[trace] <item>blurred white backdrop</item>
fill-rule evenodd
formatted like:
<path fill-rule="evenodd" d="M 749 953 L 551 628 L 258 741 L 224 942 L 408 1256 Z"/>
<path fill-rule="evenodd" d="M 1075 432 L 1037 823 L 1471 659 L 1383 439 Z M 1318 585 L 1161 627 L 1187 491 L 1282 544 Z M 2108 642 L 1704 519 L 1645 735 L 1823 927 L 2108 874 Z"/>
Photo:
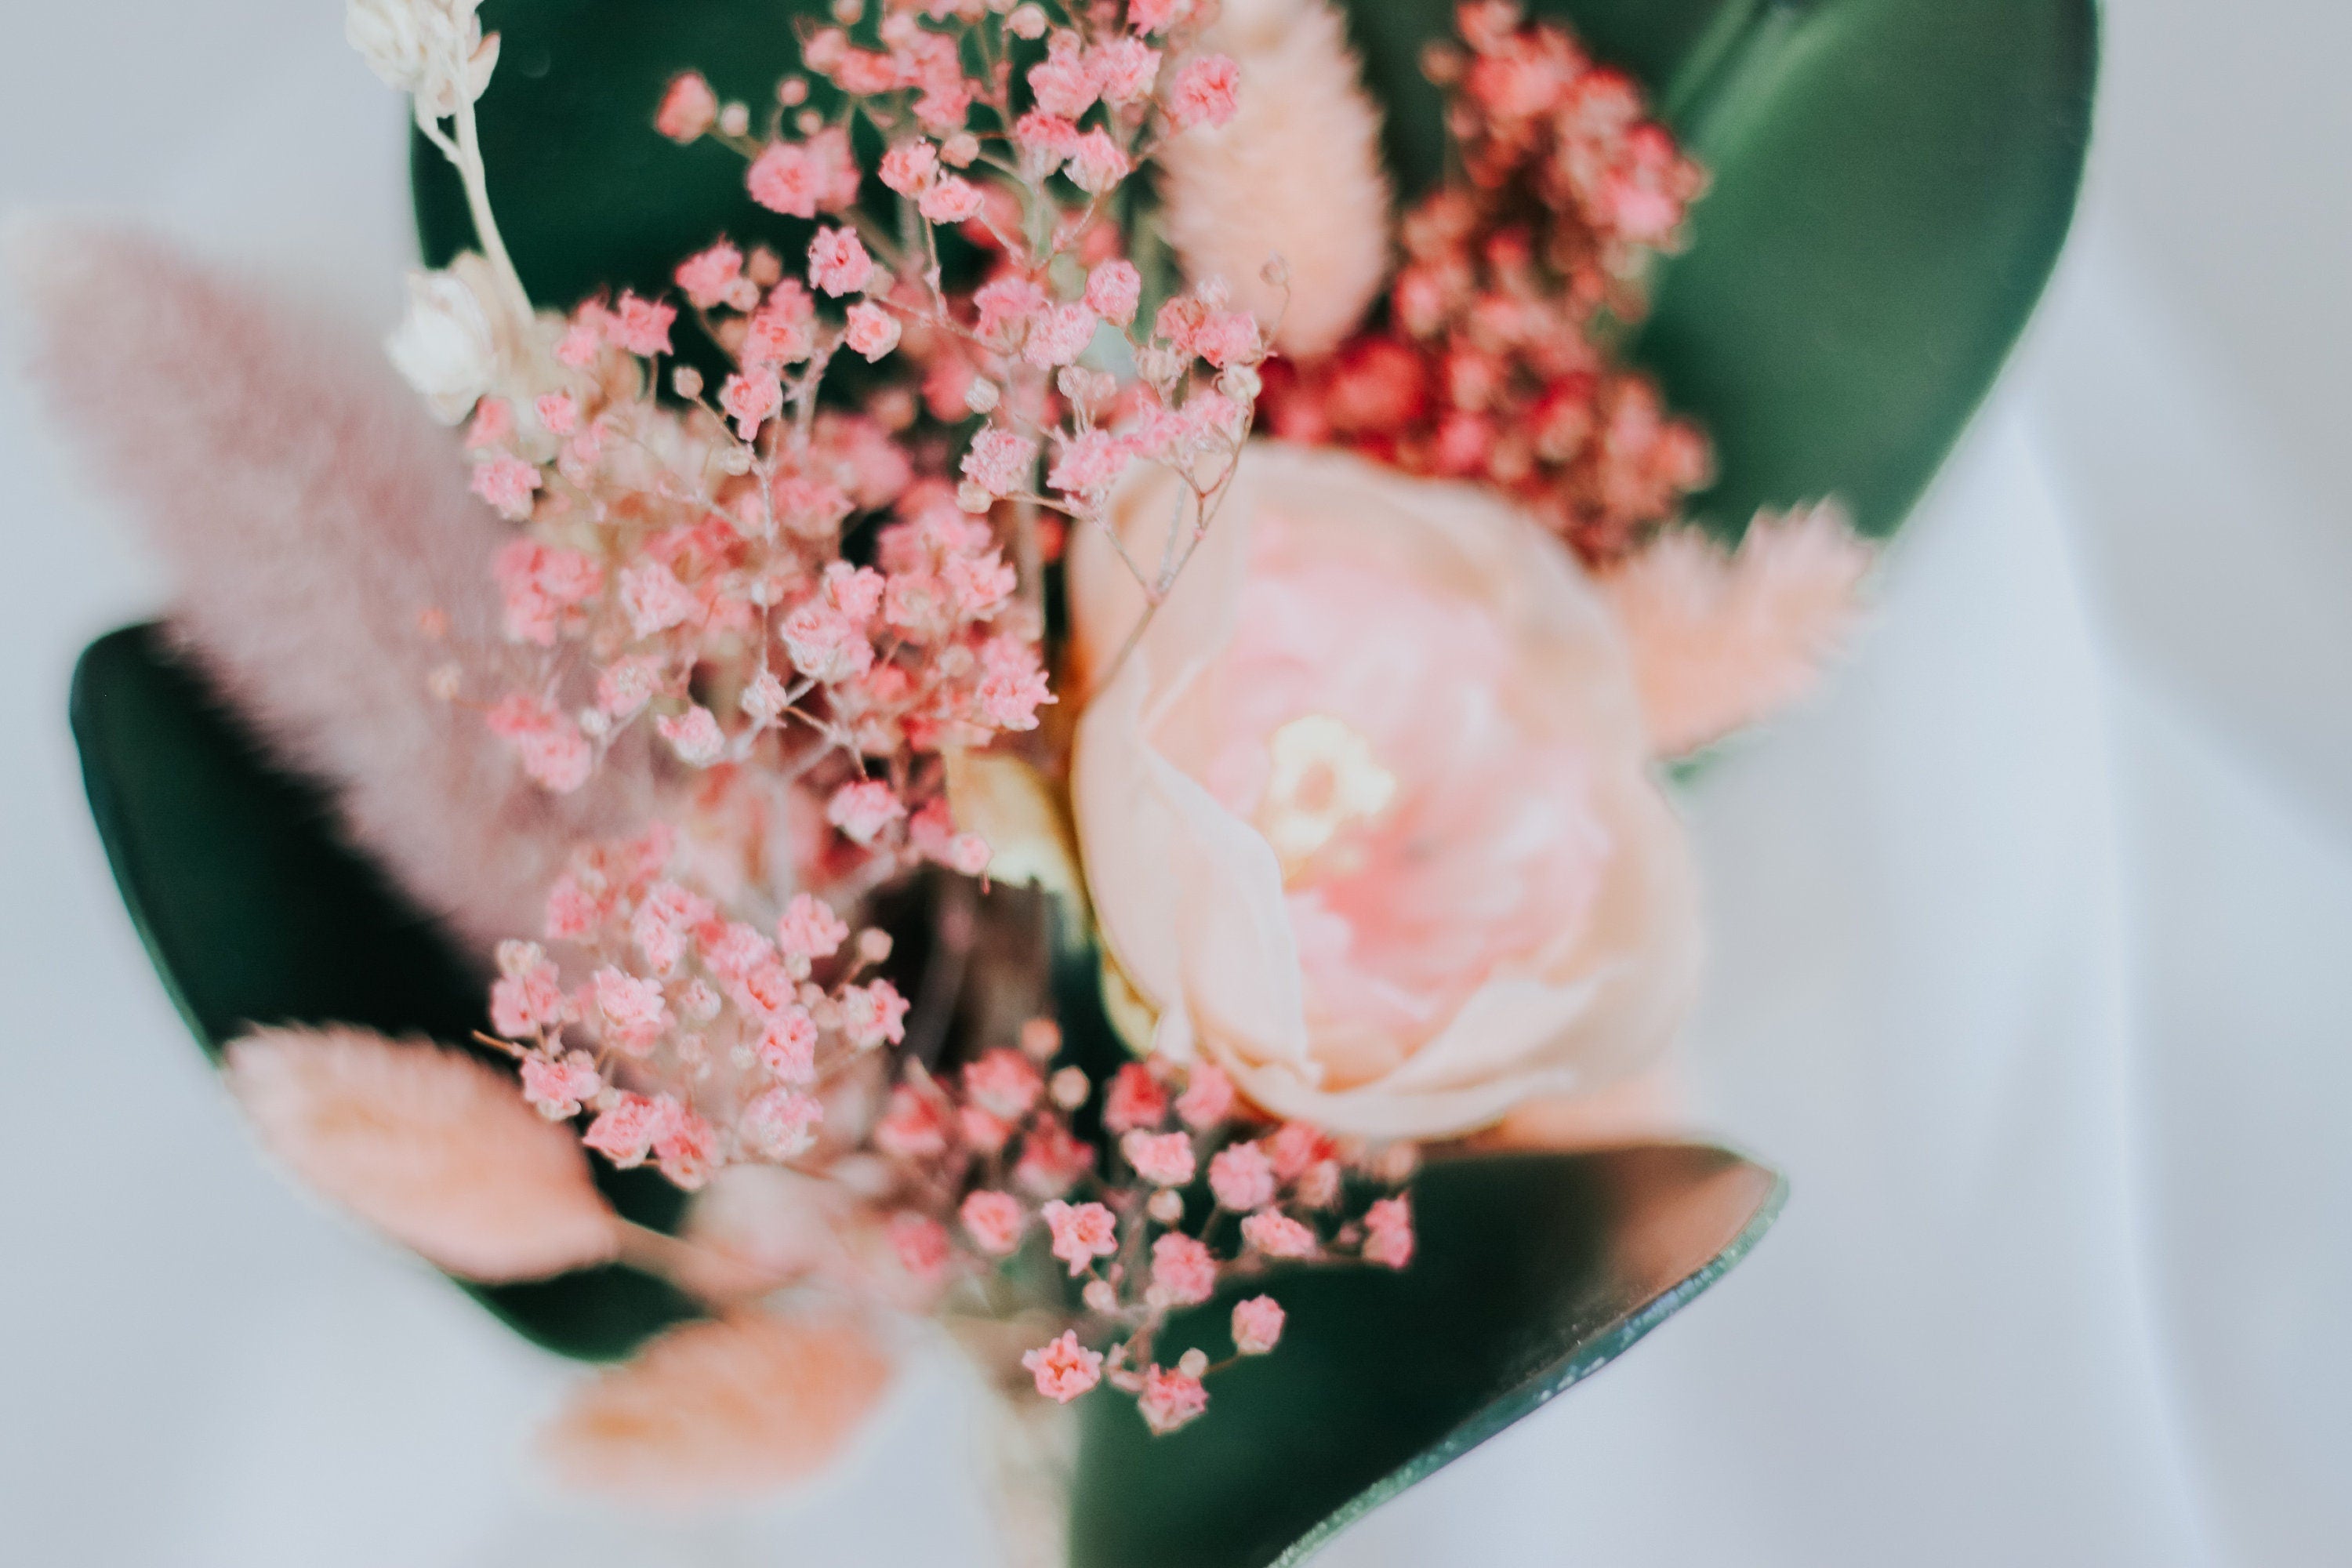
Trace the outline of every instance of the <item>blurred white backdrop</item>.
<path fill-rule="evenodd" d="M 1757 1257 L 1625 1362 L 1386 1510 L 1331 1551 L 1332 1568 L 1527 1564 L 2312 1564 L 2352 1554 L 2352 1338 L 2340 1331 L 2352 1287 L 2352 503 L 2346 499 L 2352 130 L 2352 10 L 2326 0 L 2111 0 L 2103 103 L 2087 203 L 2056 286 L 2005 381 L 1895 553 L 1874 628 L 1826 697 L 1709 774 L 1687 803 L 1709 876 L 1716 961 L 1688 1052 L 1707 1123 L 1791 1172 L 1792 1206 Z M 10 572 L 0 630 L 0 1075 L 11 1092 L 14 1194 L 0 1214 L 0 1513 L 14 1560 L 105 1565 L 953 1564 L 991 1561 L 952 1424 L 916 1414 L 953 1387 L 930 1367 L 819 1497 L 687 1528 L 572 1504 L 539 1488 L 521 1449 L 572 1372 L 520 1346 L 433 1277 L 305 1205 L 259 1166 L 140 955 L 88 823 L 62 709 L 70 661 L 87 639 L 159 604 L 154 572 L 55 450 L 20 381 L 0 378 Z M 370 323 L 389 323 L 408 249 L 399 108 L 344 48 L 332 0 L 102 1 L 38 8 L 16 5 L 0 76 L 0 205 L 100 206 L 310 279 Z"/>

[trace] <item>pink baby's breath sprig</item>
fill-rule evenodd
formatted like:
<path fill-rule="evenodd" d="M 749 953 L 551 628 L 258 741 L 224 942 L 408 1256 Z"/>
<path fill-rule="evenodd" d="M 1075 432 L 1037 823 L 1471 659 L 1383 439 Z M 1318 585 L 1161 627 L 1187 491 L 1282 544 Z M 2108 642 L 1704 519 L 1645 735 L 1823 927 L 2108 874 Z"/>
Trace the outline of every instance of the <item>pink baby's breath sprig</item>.
<path fill-rule="evenodd" d="M 1279 1267 L 1357 1262 L 1400 1268 L 1411 1260 L 1411 1213 L 1393 1188 L 1413 1165 L 1409 1148 L 1343 1143 L 1300 1121 L 1268 1126 L 1239 1105 L 1223 1073 L 1206 1064 L 1181 1065 L 1158 1058 L 1126 1064 L 1098 1084 L 1076 1067 L 1040 1070 L 1057 1042 L 1049 1025 L 1033 1032 L 1040 1051 L 992 1048 L 946 1078 L 912 1069 L 895 1092 L 873 1142 L 897 1169 L 899 1200 L 955 1217 L 939 1235 L 949 1254 L 926 1265 L 933 1289 L 991 1300 L 1012 1279 L 1005 1262 L 1035 1236 L 1078 1298 L 1075 1316 L 1057 1336 L 1022 1359 L 1042 1397 L 1066 1403 L 1106 1382 L 1133 1398 L 1155 1432 L 1175 1431 L 1206 1409 L 1206 1380 L 1235 1358 L 1271 1353 L 1283 1333 L 1284 1311 L 1273 1295 L 1256 1294 L 1231 1310 L 1232 1358 L 1216 1363 L 1196 1348 L 1163 1366 L 1153 1354 L 1173 1315 Z M 1108 1141 L 1099 1149 L 1079 1136 L 1073 1121 L 1093 1105 Z"/>
<path fill-rule="evenodd" d="M 803 30 L 803 72 L 780 83 L 764 124 L 689 69 L 649 106 L 650 135 L 723 143 L 743 158 L 746 205 L 813 226 L 792 254 L 714 235 L 655 293 L 603 293 L 558 314 L 532 310 L 499 241 L 467 92 L 426 128 L 458 168 L 488 256 L 418 279 L 394 358 L 463 437 L 488 529 L 513 682 L 481 695 L 483 720 L 541 787 L 565 795 L 608 769 L 633 770 L 656 805 L 642 832 L 579 845 L 549 891 L 542 930 L 499 946 L 486 1040 L 516 1060 L 523 1100 L 616 1167 L 649 1164 L 690 1191 L 743 1165 L 837 1189 L 856 1273 L 884 1300 L 933 1303 L 1037 1293 L 1040 1273 L 1013 1261 L 1033 1246 L 1050 1253 L 1060 1285 L 1020 1309 L 1060 1314 L 1063 1331 L 1023 1360 L 1042 1395 L 1063 1402 L 1109 1381 L 1161 1432 L 1200 1416 L 1214 1366 L 1200 1350 L 1153 1359 L 1170 1315 L 1280 1265 L 1360 1258 L 1369 1231 L 1349 1194 L 1387 1191 L 1367 1150 L 1255 1121 L 1217 1068 L 1150 1059 L 1091 1082 L 1045 1019 L 948 1070 L 927 1068 L 942 1031 L 881 973 L 890 938 L 856 926 L 866 895 L 922 865 L 983 876 L 995 851 L 958 817 L 946 784 L 958 752 L 1022 745 L 1057 698 L 1042 654 L 1046 568 L 1073 528 L 1112 538 L 1105 506 L 1136 464 L 1160 465 L 1181 480 L 1182 513 L 1153 559 L 1123 558 L 1152 617 L 1212 528 L 1255 416 L 1269 338 L 1213 278 L 1161 300 L 1124 248 L 1119 193 L 1166 142 L 1234 117 L 1239 69 L 1196 41 L 1208 8 L 1171 0 L 1087 5 L 901 5 Z M 1272 1350 L 1282 1312 L 1260 1296 L 1232 1319 L 1235 1356 Z M 947 276 L 942 229 L 979 253 L 977 272 Z"/>

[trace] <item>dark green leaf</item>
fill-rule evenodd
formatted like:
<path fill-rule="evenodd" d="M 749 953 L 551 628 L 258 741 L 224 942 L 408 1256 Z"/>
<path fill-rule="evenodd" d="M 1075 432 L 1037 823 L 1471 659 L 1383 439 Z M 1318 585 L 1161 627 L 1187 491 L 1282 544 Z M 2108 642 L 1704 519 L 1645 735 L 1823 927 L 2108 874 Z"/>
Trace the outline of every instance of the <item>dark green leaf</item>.
<path fill-rule="evenodd" d="M 1302 1562 L 1353 1521 L 1595 1372 L 1713 1283 L 1751 1247 L 1777 1215 L 1785 1187 L 1771 1172 L 1713 1147 L 1660 1144 L 1587 1153 L 1477 1157 L 1432 1164 L 1413 1187 L 1421 1253 L 1408 1270 L 1312 1268 L 1271 1282 L 1289 1318 L 1277 1351 L 1216 1374 L 1206 1416 L 1169 1437 L 1152 1437 L 1129 1398 L 1105 1388 L 1087 1397 L 1073 1522 L 1072 1568 L 1255 1568 Z M 1195 1343 L 1214 1360 L 1232 1352 L 1226 1324 L 1233 1301 L 1262 1287 L 1234 1290 L 1176 1321 L 1159 1352 L 1164 1363 Z"/>
<path fill-rule="evenodd" d="M 103 637 L 84 654 L 75 676 L 70 712 L 94 818 L 130 913 L 164 984 L 197 1040 L 214 1056 L 253 1024 L 345 1022 L 383 1031 L 461 1042 L 483 1024 L 484 981 L 451 947 L 437 927 L 341 842 L 323 793 L 275 769 L 193 675 L 169 653 L 158 627 L 139 626 Z M 689 1303 L 660 1280 L 615 1266 L 521 1285 L 465 1287 L 530 1339 L 567 1354 L 600 1360 L 623 1355 L 649 1334 L 691 1313 Z M 599 1182 L 624 1215 L 658 1227 L 676 1224 L 678 1194 L 652 1172 L 616 1173 L 598 1162 Z"/>

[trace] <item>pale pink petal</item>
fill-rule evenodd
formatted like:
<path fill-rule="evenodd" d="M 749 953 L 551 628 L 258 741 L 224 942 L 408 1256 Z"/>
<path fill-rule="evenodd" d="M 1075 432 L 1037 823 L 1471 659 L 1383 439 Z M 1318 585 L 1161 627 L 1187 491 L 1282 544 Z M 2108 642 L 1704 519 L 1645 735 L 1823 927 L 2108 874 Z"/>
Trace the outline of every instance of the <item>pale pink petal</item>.
<path fill-rule="evenodd" d="M 807 1478 L 829 1463 L 856 1432 L 889 1385 L 892 1363 L 868 1330 L 845 1316 L 803 1318 L 755 1314 L 676 1328 L 653 1342 L 632 1363 L 606 1371 L 579 1392 L 541 1434 L 541 1453 L 560 1481 L 583 1492 L 671 1504 L 753 1499 Z"/>
<path fill-rule="evenodd" d="M 617 1223 L 592 1182 L 587 1163 L 572 1132 L 532 1111 L 514 1082 L 474 1058 L 417 1040 L 395 1041 L 364 1029 L 333 1026 L 259 1030 L 233 1043 L 226 1055 L 226 1079 L 266 1149 L 306 1184 L 452 1273 L 491 1281 L 538 1278 L 608 1260 L 616 1250 Z"/>
<path fill-rule="evenodd" d="M 1736 551 L 1728 551 L 1695 528 L 1670 529 L 1612 573 L 1604 584 L 1625 629 L 1646 721 L 1659 755 L 1680 756 L 1775 713 L 1805 696 L 1852 629 L 1859 615 L 1861 588 L 1875 556 L 1833 505 L 1781 514 L 1759 513 Z"/>

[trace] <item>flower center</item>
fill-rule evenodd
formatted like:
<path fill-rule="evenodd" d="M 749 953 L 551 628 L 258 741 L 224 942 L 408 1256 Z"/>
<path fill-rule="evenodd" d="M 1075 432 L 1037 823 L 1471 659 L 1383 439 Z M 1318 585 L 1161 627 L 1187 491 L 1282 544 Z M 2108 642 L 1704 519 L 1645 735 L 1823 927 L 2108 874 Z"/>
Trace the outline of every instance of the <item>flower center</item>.
<path fill-rule="evenodd" d="M 1347 827 L 1374 818 L 1396 795 L 1397 778 L 1379 763 L 1367 739 L 1339 718 L 1327 713 L 1310 713 L 1285 722 L 1267 740 L 1272 769 L 1257 814 L 1257 826 L 1277 855 L 1286 881 L 1293 879 L 1314 856 Z"/>

